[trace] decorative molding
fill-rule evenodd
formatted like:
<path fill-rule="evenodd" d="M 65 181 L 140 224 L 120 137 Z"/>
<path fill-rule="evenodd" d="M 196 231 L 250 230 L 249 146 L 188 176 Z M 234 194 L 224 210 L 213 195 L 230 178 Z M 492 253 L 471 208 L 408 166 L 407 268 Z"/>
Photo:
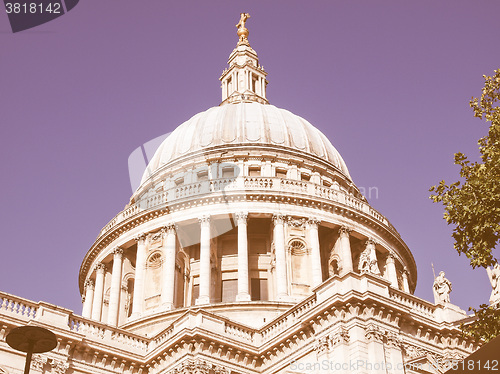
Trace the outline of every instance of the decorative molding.
<path fill-rule="evenodd" d="M 51 358 L 38 354 L 32 355 L 31 369 L 41 371 L 45 373 L 46 371 L 44 370 L 46 366 L 50 366 L 50 373 L 55 374 L 65 374 L 69 368 L 69 363 L 64 361 Z"/>
<path fill-rule="evenodd" d="M 307 219 L 307 224 L 310 226 L 318 226 L 320 223 L 322 221 L 313 217 L 311 217 Z"/>
<path fill-rule="evenodd" d="M 106 270 L 106 266 L 101 262 L 100 261 L 97 265 L 96 263 L 95 269 L 96 273 L 102 272 L 103 274 Z"/>
<path fill-rule="evenodd" d="M 272 218 L 274 225 L 280 224 L 284 224 L 285 220 L 285 216 L 281 214 L 274 214 Z"/>
<path fill-rule="evenodd" d="M 370 245 L 376 246 L 378 243 L 372 238 L 368 238 L 365 243 L 366 246 L 372 246 Z"/>
<path fill-rule="evenodd" d="M 162 231 L 168 235 L 171 234 L 175 234 L 177 228 L 175 223 L 171 222 L 173 223 L 171 223 L 167 225 L 162 227 Z"/>
<path fill-rule="evenodd" d="M 239 212 L 234 215 L 236 219 L 237 225 L 242 224 L 246 224 L 248 217 L 248 212 Z"/>
<path fill-rule="evenodd" d="M 140 234 L 133 239 L 139 243 L 137 244 L 141 244 L 145 242 L 147 236 L 146 233 L 142 233 Z"/>
<path fill-rule="evenodd" d="M 122 248 L 118 247 L 116 247 L 112 252 L 112 253 L 115 259 L 116 258 L 122 258 L 123 254 L 123 252 L 124 252 Z"/>
<path fill-rule="evenodd" d="M 31 369 L 36 370 L 43 371 L 44 367 L 47 362 L 47 357 L 43 356 L 39 354 L 35 354 L 32 356 L 31 365 Z"/>
<path fill-rule="evenodd" d="M 228 374 L 230 373 L 228 369 L 222 366 L 207 363 L 206 361 L 198 360 L 189 360 L 183 362 L 180 366 L 167 372 L 169 374 L 194 374 L 192 373 L 199 374 Z"/>
<path fill-rule="evenodd" d="M 307 221 L 305 218 L 302 218 L 296 219 L 290 216 L 287 216 L 286 219 L 287 224 L 290 226 L 297 228 L 304 228 Z"/>
<path fill-rule="evenodd" d="M 344 225 L 340 227 L 338 231 L 340 236 L 349 236 L 352 231 L 352 229 Z"/>
<path fill-rule="evenodd" d="M 210 224 L 211 217 L 209 215 L 206 215 L 199 217 L 198 220 L 201 226 L 206 226 Z"/>
<path fill-rule="evenodd" d="M 384 340 L 384 331 L 383 331 L 378 327 L 372 324 L 370 324 L 365 330 L 365 338 L 369 341 L 376 341 L 383 342 Z"/>
<path fill-rule="evenodd" d="M 93 279 L 87 279 L 85 282 L 85 292 L 87 288 L 89 288 L 93 289 L 95 287 L 95 283 Z"/>
<path fill-rule="evenodd" d="M 349 344 L 350 339 L 350 335 L 348 330 L 344 327 L 340 327 L 340 328 L 333 332 L 319 339 L 319 340 L 314 349 L 317 357 L 326 352 L 331 352 L 337 345 L 344 344 Z"/>

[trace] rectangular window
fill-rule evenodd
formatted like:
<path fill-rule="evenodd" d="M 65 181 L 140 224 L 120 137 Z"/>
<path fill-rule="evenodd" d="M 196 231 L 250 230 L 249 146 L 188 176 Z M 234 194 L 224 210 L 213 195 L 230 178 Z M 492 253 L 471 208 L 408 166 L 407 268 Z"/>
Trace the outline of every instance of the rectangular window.
<path fill-rule="evenodd" d="M 204 170 L 205 171 L 199 171 L 197 174 L 197 180 L 200 181 L 204 181 L 208 180 L 208 171 Z"/>
<path fill-rule="evenodd" d="M 268 299 L 268 284 L 267 279 L 252 278 L 251 281 L 251 297 L 252 301 L 267 301 Z"/>
<path fill-rule="evenodd" d="M 261 168 L 259 167 L 250 167 L 249 170 L 249 176 L 253 177 L 257 177 L 261 175 Z"/>
<path fill-rule="evenodd" d="M 305 173 L 301 173 L 301 180 L 304 181 L 309 181 L 310 179 L 310 175 L 309 175 Z"/>
<path fill-rule="evenodd" d="M 232 302 L 236 301 L 237 289 L 237 279 L 233 279 L 229 280 L 223 280 L 222 283 L 222 302 Z"/>
<path fill-rule="evenodd" d="M 177 178 L 175 181 L 175 185 L 178 186 L 184 183 L 184 177 L 179 177 L 181 178 Z"/>
<path fill-rule="evenodd" d="M 230 167 L 224 167 L 222 170 L 222 178 L 233 178 L 234 176 L 234 168 Z"/>
<path fill-rule="evenodd" d="M 276 177 L 281 178 L 286 178 L 287 172 L 285 169 L 276 169 Z"/>
<path fill-rule="evenodd" d="M 196 301 L 196 300 L 199 296 L 199 285 L 193 285 L 192 292 L 192 296 L 191 305 L 195 305 Z"/>

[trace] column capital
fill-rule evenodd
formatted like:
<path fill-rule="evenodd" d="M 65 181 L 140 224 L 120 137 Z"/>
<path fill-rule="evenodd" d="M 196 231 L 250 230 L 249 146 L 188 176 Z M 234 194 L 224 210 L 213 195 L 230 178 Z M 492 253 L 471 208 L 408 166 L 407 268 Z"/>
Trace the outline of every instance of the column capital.
<path fill-rule="evenodd" d="M 235 213 L 235 215 L 234 215 L 236 219 L 237 225 L 242 224 L 246 224 L 248 217 L 248 212 L 237 212 L 239 213 Z"/>
<path fill-rule="evenodd" d="M 204 225 L 209 225 L 210 223 L 211 218 L 210 215 L 205 215 L 198 218 L 199 223 L 203 226 Z"/>
<path fill-rule="evenodd" d="M 171 234 L 176 232 L 177 227 L 176 223 L 172 222 L 166 225 L 161 228 L 161 231 L 167 234 Z"/>
<path fill-rule="evenodd" d="M 140 234 L 133 239 L 139 243 L 144 242 L 147 236 L 146 233 L 142 233 Z"/>
<path fill-rule="evenodd" d="M 409 272 L 406 266 L 405 266 L 402 271 L 402 276 L 405 278 L 407 278 L 409 274 Z"/>
<path fill-rule="evenodd" d="M 95 267 L 96 274 L 97 273 L 104 273 L 106 269 L 106 267 L 103 263 L 99 262 Z"/>
<path fill-rule="evenodd" d="M 123 249 L 119 247 L 116 247 L 112 252 L 114 258 L 122 258 L 123 254 Z"/>
<path fill-rule="evenodd" d="M 275 225 L 278 224 L 284 224 L 284 222 L 286 218 L 286 216 L 281 214 L 274 214 L 272 218 Z"/>
<path fill-rule="evenodd" d="M 313 217 L 309 217 L 307 220 L 307 225 L 311 226 L 315 226 L 317 227 L 320 223 L 321 221 L 320 220 Z"/>
<path fill-rule="evenodd" d="M 378 244 L 374 239 L 370 237 L 366 240 L 365 244 L 367 247 L 372 245 L 375 246 Z"/>
<path fill-rule="evenodd" d="M 94 289 L 95 281 L 91 279 L 87 279 L 85 282 L 84 286 L 85 290 L 88 288 Z"/>
<path fill-rule="evenodd" d="M 394 254 L 390 253 L 387 256 L 386 262 L 389 263 L 390 263 L 394 264 L 395 262 L 395 258 Z"/>
<path fill-rule="evenodd" d="M 340 236 L 349 236 L 352 231 L 353 230 L 344 225 L 342 225 L 341 227 L 340 225 L 339 232 Z"/>

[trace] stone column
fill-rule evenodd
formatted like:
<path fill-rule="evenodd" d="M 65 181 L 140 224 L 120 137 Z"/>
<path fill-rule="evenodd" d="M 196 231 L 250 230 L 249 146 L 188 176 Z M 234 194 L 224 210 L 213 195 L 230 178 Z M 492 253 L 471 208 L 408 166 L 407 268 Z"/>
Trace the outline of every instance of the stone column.
<path fill-rule="evenodd" d="M 104 264 L 98 263 L 95 270 L 96 272 L 96 278 L 94 295 L 92 307 L 92 311 L 91 318 L 100 322 L 102 309 L 104 292 L 104 276 L 106 268 Z"/>
<path fill-rule="evenodd" d="M 162 292 L 161 296 L 162 306 L 165 310 L 171 310 L 174 308 L 175 280 L 176 251 L 176 240 L 175 225 L 171 224 L 164 228 L 166 234 L 166 238 L 163 253 L 164 253 L 162 287 Z"/>
<path fill-rule="evenodd" d="M 275 249 L 276 269 L 276 279 L 277 299 L 280 300 L 287 299 L 288 295 L 287 275 L 286 266 L 286 259 L 284 235 L 284 216 L 278 214 L 273 216 L 274 228 L 274 245 Z"/>
<path fill-rule="evenodd" d="M 87 279 L 85 282 L 85 299 L 83 307 L 82 316 L 86 318 L 90 318 L 92 314 L 92 307 L 94 295 L 94 281 L 91 279 Z"/>
<path fill-rule="evenodd" d="M 307 221 L 309 241 L 311 248 L 311 259 L 312 281 L 312 286 L 315 287 L 322 283 L 322 273 L 321 260 L 319 239 L 318 226 L 320 221 L 312 218 Z"/>
<path fill-rule="evenodd" d="M 206 304 L 210 303 L 210 277 L 211 273 L 210 252 L 210 216 L 204 216 L 199 218 L 200 226 L 200 262 L 199 295 L 198 299 L 196 301 L 196 305 Z"/>
<path fill-rule="evenodd" d="M 410 290 L 408 278 L 408 271 L 406 267 L 405 266 L 402 273 L 403 285 L 403 291 L 410 293 Z"/>
<path fill-rule="evenodd" d="M 235 214 L 238 228 L 238 293 L 235 301 L 250 301 L 251 297 L 249 291 L 249 274 L 248 251 L 247 224 L 247 220 L 248 214 L 245 212 Z"/>
<path fill-rule="evenodd" d="M 146 268 L 146 234 L 142 234 L 135 238 L 137 242 L 136 264 L 135 269 L 134 290 L 132 310 L 131 318 L 136 318 L 143 312 L 144 298 L 144 288 Z"/>
<path fill-rule="evenodd" d="M 339 230 L 340 238 L 342 262 L 341 267 L 342 265 L 342 273 L 346 273 L 352 271 L 353 271 L 353 267 L 352 256 L 349 237 L 351 230 L 345 226 L 341 226 Z"/>
<path fill-rule="evenodd" d="M 390 253 L 387 257 L 386 262 L 386 269 L 387 279 L 391 282 L 391 286 L 397 289 L 398 289 L 398 282 L 394 255 Z"/>
<path fill-rule="evenodd" d="M 112 326 L 117 326 L 118 322 L 118 316 L 120 299 L 122 276 L 122 269 L 123 249 L 117 247 L 113 252 L 113 262 L 110 293 L 108 315 L 108 324 Z"/>

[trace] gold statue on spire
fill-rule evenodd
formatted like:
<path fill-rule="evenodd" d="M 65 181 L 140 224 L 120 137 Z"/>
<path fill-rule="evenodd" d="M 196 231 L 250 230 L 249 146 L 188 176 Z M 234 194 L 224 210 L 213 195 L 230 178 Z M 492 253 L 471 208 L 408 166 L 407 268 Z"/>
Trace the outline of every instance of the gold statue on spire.
<path fill-rule="evenodd" d="M 235 26 L 238 28 L 237 35 L 239 36 L 239 40 L 238 44 L 243 43 L 248 44 L 248 38 L 249 32 L 247 28 L 245 26 L 246 21 L 250 18 L 250 14 L 248 13 L 240 13 L 240 20 L 238 24 Z"/>

